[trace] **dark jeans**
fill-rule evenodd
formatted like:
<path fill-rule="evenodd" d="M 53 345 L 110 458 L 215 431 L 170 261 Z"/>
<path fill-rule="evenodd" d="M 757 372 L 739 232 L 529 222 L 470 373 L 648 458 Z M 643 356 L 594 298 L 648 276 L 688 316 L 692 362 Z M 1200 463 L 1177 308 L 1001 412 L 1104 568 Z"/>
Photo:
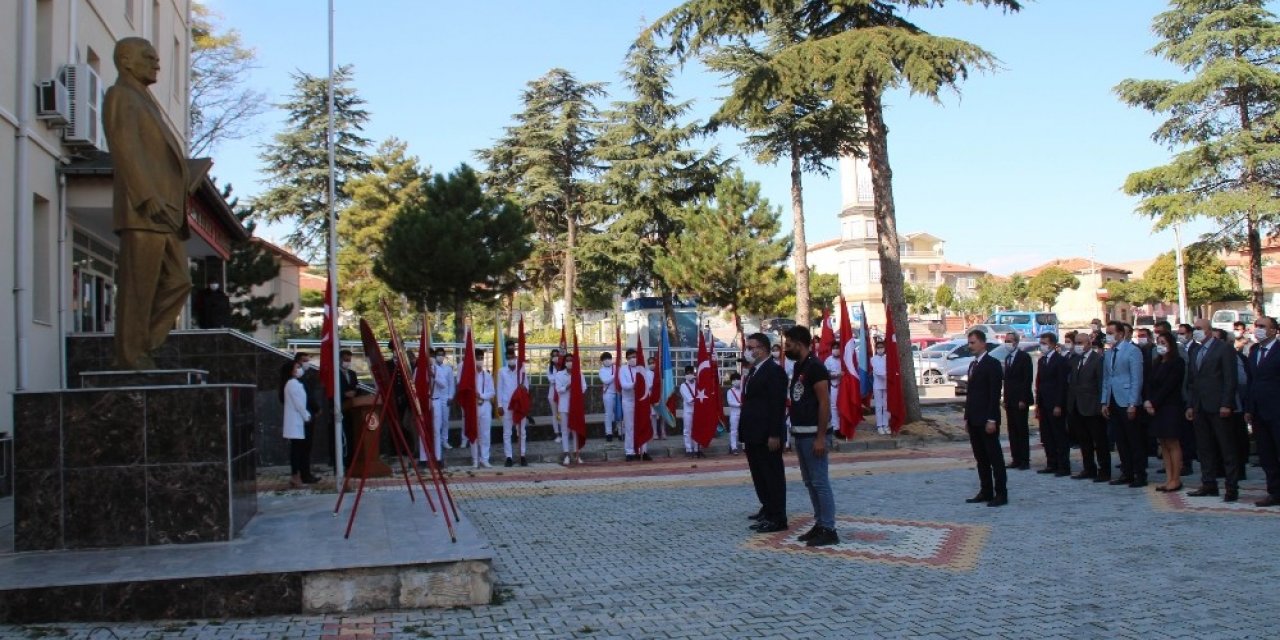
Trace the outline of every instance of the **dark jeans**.
<path fill-rule="evenodd" d="M 980 481 L 981 493 L 986 496 L 1007 496 L 1006 471 L 999 436 L 998 426 L 993 434 L 987 434 L 985 422 L 970 422 L 967 427 Z"/>
<path fill-rule="evenodd" d="M 1109 426 L 1115 440 L 1117 451 L 1120 457 L 1121 477 L 1129 478 L 1135 481 L 1145 481 L 1147 476 L 1147 439 L 1143 423 L 1137 419 L 1136 413 L 1133 419 L 1129 419 L 1127 408 L 1120 406 L 1113 398 L 1108 408 L 1110 412 Z"/>
<path fill-rule="evenodd" d="M 1030 449 L 1029 430 L 1029 408 L 1018 409 L 1015 405 L 1014 407 L 1006 407 L 1006 417 L 1008 425 L 1008 433 L 1011 467 L 1029 466 Z"/>
<path fill-rule="evenodd" d="M 1258 414 L 1253 414 L 1253 425 L 1260 465 L 1263 469 L 1266 477 L 1266 486 L 1268 494 L 1275 498 L 1280 498 L 1280 416 L 1265 416 Z"/>
<path fill-rule="evenodd" d="M 1107 435 L 1107 424 L 1100 415 L 1086 416 L 1073 409 L 1071 419 L 1071 427 L 1075 439 L 1080 445 L 1084 474 L 1102 477 L 1111 477 L 1111 464 L 1110 445 Z"/>
<path fill-rule="evenodd" d="M 1209 411 L 1195 410 L 1194 424 L 1196 437 L 1197 451 L 1201 465 L 1201 477 L 1203 486 L 1217 487 L 1216 469 L 1221 465 L 1225 472 L 1226 488 L 1231 491 L 1237 490 L 1241 467 L 1238 454 L 1237 431 L 1230 418 L 1222 418 L 1216 410 Z"/>
<path fill-rule="evenodd" d="M 1067 437 L 1066 416 L 1052 416 L 1052 408 L 1041 408 L 1040 413 L 1040 434 L 1046 457 L 1046 467 L 1061 472 L 1070 472 L 1069 454 L 1070 448 L 1070 442 Z"/>
<path fill-rule="evenodd" d="M 781 445 L 777 451 L 770 451 L 766 442 L 759 443 L 745 443 L 744 448 L 753 482 L 765 516 L 769 521 L 784 525 L 787 523 L 786 510 L 785 473 Z"/>
<path fill-rule="evenodd" d="M 308 452 L 306 441 L 305 439 L 289 439 L 289 449 L 291 474 L 305 478 L 309 476 L 309 462 L 306 456 Z"/>
<path fill-rule="evenodd" d="M 810 497 L 815 516 L 816 525 L 829 529 L 834 529 L 834 515 L 835 509 L 833 493 L 830 485 L 828 464 L 833 442 L 830 431 L 825 437 L 826 453 L 820 457 L 814 455 L 813 450 L 817 435 L 792 435 L 793 448 L 797 454 L 803 481 Z"/>

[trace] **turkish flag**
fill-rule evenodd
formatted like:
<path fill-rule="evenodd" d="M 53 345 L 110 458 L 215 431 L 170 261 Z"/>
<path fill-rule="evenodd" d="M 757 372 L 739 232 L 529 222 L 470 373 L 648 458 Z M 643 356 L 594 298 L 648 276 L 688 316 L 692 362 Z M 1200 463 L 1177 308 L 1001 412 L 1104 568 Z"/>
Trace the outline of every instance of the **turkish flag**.
<path fill-rule="evenodd" d="M 319 375 L 321 379 L 325 396 L 332 399 L 335 394 L 335 372 L 333 368 L 335 349 L 335 340 L 333 318 L 333 309 L 330 286 L 326 285 L 324 297 L 323 318 Z"/>
<path fill-rule="evenodd" d="M 862 421 L 862 395 L 856 360 L 857 354 L 848 310 L 843 296 L 841 296 L 841 334 L 842 346 L 841 353 L 842 367 L 841 380 L 837 397 L 837 407 L 842 435 L 847 439 L 853 438 L 857 427 Z"/>
<path fill-rule="evenodd" d="M 889 424 L 891 432 L 896 435 L 902 427 L 905 414 L 905 401 L 901 378 L 901 369 L 899 357 L 899 349 L 892 310 L 887 313 L 885 354 L 886 370 L 886 397 L 889 414 Z"/>
<path fill-rule="evenodd" d="M 430 356 L 431 344 L 426 318 L 424 317 L 419 347 L 414 372 L 414 392 L 417 396 L 422 419 L 425 423 L 420 436 L 424 439 L 423 446 L 424 450 L 434 451 L 434 439 L 435 435 L 434 422 L 432 417 L 434 409 L 432 401 L 432 392 L 434 372 Z"/>
<path fill-rule="evenodd" d="M 586 437 L 585 398 L 583 386 L 582 364 L 579 355 L 578 339 L 575 331 L 573 338 L 573 365 L 570 372 L 571 378 L 569 389 L 569 405 L 568 428 L 577 435 L 577 450 L 581 450 L 584 446 Z"/>
<path fill-rule="evenodd" d="M 512 412 L 513 425 L 518 425 L 529 415 L 532 405 L 531 395 L 525 385 L 526 343 L 523 315 L 521 314 L 519 325 L 517 357 L 517 387 L 510 400 L 507 408 Z"/>
<path fill-rule="evenodd" d="M 634 444 L 636 452 L 654 437 L 651 419 L 651 404 L 650 389 L 651 385 L 648 372 L 645 366 L 645 358 L 641 338 L 637 336 L 636 350 L 638 366 L 633 372 L 636 376 L 633 392 L 635 397 L 634 412 Z"/>
<path fill-rule="evenodd" d="M 476 365 L 473 339 L 470 326 L 466 329 L 465 350 L 455 396 L 455 401 L 462 409 L 464 421 L 464 436 L 468 442 L 476 442 L 478 438 L 478 416 L 476 380 Z"/>
<path fill-rule="evenodd" d="M 830 356 L 835 344 L 835 336 L 831 325 L 831 321 L 828 310 L 824 310 L 821 325 L 820 339 L 818 345 L 817 353 L 819 360 L 824 362 Z"/>
<path fill-rule="evenodd" d="M 700 329 L 698 355 L 695 377 L 696 388 L 694 394 L 692 438 L 702 447 L 707 447 L 716 434 L 716 430 L 723 417 L 723 408 L 720 401 L 720 388 L 717 370 L 712 353 L 708 349 L 704 334 Z"/>

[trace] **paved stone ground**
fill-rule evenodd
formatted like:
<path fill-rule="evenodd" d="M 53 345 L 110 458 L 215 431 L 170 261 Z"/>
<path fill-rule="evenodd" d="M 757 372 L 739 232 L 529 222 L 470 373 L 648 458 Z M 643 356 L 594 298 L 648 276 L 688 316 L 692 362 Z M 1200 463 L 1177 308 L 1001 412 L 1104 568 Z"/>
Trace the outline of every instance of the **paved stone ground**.
<path fill-rule="evenodd" d="M 996 637 L 1074 638 L 1276 638 L 1280 563 L 1271 561 L 1280 512 L 1241 506 L 1223 508 L 1211 499 L 1167 498 L 1151 489 L 1129 489 L 1015 471 L 1011 475 L 1011 506 L 998 509 L 964 504 L 977 485 L 966 446 L 942 445 L 921 449 L 838 454 L 832 464 L 843 545 L 815 552 L 793 544 L 809 514 L 807 495 L 793 478 L 787 502 L 795 525 L 789 535 L 762 537 L 747 532 L 745 515 L 756 506 L 742 459 L 658 462 L 640 471 L 611 462 L 566 469 L 546 465 L 526 472 L 454 480 L 463 507 L 498 549 L 496 603 L 471 610 L 390 612 L 358 617 L 322 616 L 110 625 L 71 624 L 0 627 L 0 638 L 68 637 L 101 640 L 112 638 L 917 638 Z M 1253 468 L 1246 494 L 1256 493 L 1260 474 Z"/>

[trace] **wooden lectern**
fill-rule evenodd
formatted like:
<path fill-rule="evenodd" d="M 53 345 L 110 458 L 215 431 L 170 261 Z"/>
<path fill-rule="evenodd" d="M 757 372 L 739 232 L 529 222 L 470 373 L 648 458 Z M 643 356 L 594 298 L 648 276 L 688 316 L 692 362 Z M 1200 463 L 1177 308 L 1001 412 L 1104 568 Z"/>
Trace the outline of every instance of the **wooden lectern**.
<path fill-rule="evenodd" d="M 359 443 L 348 443 L 348 446 L 358 447 L 360 454 L 359 459 L 353 459 L 348 474 L 354 477 L 372 478 L 377 477 L 387 477 L 393 474 L 391 468 L 380 460 L 380 433 L 381 421 L 379 416 L 382 408 L 377 395 L 362 395 L 343 401 L 343 411 L 354 418 L 355 423 L 353 431 Z"/>

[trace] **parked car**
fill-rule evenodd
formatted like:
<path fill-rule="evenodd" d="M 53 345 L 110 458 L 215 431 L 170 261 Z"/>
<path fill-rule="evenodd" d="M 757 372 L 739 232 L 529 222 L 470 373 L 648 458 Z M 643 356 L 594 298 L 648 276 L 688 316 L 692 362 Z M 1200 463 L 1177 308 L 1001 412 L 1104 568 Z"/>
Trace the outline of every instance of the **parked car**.
<path fill-rule="evenodd" d="M 968 369 L 973 360 L 972 354 L 968 356 L 948 361 L 949 365 L 946 376 L 947 381 L 955 384 L 955 395 L 967 395 Z M 1034 368 L 1040 356 L 1040 342 L 1036 341 L 1020 341 L 1018 348 L 1032 357 L 1034 376 Z M 1009 347 L 1001 342 L 998 346 L 989 342 L 988 347 L 990 356 L 1002 362 L 1009 353 Z"/>
<path fill-rule="evenodd" d="M 303 331 L 311 331 L 322 327 L 324 318 L 324 309 L 321 307 L 307 307 L 302 309 L 295 320 L 296 325 Z"/>
<path fill-rule="evenodd" d="M 760 325 L 760 330 L 762 333 L 780 335 L 788 329 L 796 325 L 796 320 L 789 318 L 770 318 L 762 321 Z"/>
<path fill-rule="evenodd" d="M 916 337 L 910 339 L 911 347 L 913 352 L 920 352 L 931 346 L 947 341 L 947 338 L 937 337 Z"/>
<path fill-rule="evenodd" d="M 1003 324 L 984 323 L 970 326 L 964 332 L 951 336 L 955 340 L 966 340 L 969 333 L 974 330 L 980 330 L 984 332 L 989 342 L 996 342 L 1005 334 L 1015 329 L 1009 325 Z"/>
<path fill-rule="evenodd" d="M 1223 309 L 1214 312 L 1211 318 L 1211 327 L 1215 329 L 1221 329 L 1226 331 L 1230 334 L 1233 328 L 1235 322 L 1243 322 L 1247 326 L 1251 327 L 1255 321 L 1255 317 L 1252 311 L 1246 310 L 1239 310 Z"/>
<path fill-rule="evenodd" d="M 1136 315 L 1133 324 L 1135 330 L 1142 329 L 1154 330 L 1156 319 L 1154 315 Z"/>
<path fill-rule="evenodd" d="M 941 385 L 947 382 L 947 372 L 951 369 L 954 362 L 959 359 L 973 357 L 966 340 L 955 339 L 935 344 L 915 354 L 920 378 L 920 383 L 926 385 Z M 994 342 L 988 348 L 994 348 Z"/>
<path fill-rule="evenodd" d="M 1047 312 L 1021 311 L 1002 311 L 992 314 L 989 324 L 998 325 L 1007 325 L 1018 331 L 1021 337 L 1035 339 L 1044 333 L 1049 332 L 1059 335 L 1059 325 L 1058 318 L 1055 313 Z M 988 334 L 988 338 L 993 337 Z"/>

